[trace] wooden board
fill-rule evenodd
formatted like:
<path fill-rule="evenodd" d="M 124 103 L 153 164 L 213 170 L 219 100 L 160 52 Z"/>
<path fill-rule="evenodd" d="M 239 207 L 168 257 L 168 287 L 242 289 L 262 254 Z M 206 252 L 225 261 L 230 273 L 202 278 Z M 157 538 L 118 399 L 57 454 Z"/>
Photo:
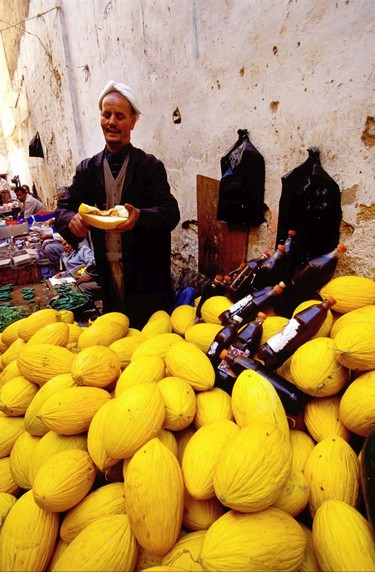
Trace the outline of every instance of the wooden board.
<path fill-rule="evenodd" d="M 228 273 L 238 267 L 241 262 L 245 261 L 247 249 L 248 229 L 244 228 L 234 228 L 230 227 L 225 223 L 216 220 L 220 181 L 201 175 L 197 175 L 197 206 L 198 228 L 198 244 L 199 272 L 212 279 L 217 273 L 222 274 Z"/>

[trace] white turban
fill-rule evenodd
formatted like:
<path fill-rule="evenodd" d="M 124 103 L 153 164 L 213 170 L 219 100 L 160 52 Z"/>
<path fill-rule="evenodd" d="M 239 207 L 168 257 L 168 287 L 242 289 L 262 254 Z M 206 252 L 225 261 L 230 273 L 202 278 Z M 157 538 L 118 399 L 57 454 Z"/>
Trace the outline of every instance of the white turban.
<path fill-rule="evenodd" d="M 138 119 L 141 112 L 139 105 L 138 98 L 130 87 L 125 85 L 121 83 L 117 83 L 112 80 L 105 86 L 99 97 L 99 108 L 101 111 L 102 105 L 102 101 L 104 97 L 108 94 L 112 92 L 118 92 L 124 96 L 128 100 L 135 112 L 137 119 Z"/>

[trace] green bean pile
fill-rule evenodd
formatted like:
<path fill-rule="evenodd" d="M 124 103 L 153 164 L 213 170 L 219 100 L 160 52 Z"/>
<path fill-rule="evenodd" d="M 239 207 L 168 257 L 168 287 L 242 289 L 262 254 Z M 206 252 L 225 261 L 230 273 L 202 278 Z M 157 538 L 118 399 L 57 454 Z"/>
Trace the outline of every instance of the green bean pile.
<path fill-rule="evenodd" d="M 55 310 L 72 310 L 78 308 L 88 302 L 88 298 L 84 294 L 76 292 L 71 291 L 62 294 L 56 299 L 50 302 L 51 307 Z"/>

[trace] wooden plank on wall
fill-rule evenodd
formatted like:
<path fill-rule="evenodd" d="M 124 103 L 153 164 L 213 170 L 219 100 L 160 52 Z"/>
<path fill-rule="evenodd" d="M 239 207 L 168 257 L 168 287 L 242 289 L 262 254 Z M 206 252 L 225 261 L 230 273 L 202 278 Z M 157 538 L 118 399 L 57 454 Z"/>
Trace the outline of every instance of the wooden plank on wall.
<path fill-rule="evenodd" d="M 201 175 L 197 175 L 197 206 L 198 228 L 198 244 L 199 272 L 212 279 L 217 273 L 224 274 L 229 272 L 239 266 L 246 258 L 248 234 L 248 230 L 241 227 L 237 228 L 228 227 L 226 223 L 216 220 L 220 181 Z"/>

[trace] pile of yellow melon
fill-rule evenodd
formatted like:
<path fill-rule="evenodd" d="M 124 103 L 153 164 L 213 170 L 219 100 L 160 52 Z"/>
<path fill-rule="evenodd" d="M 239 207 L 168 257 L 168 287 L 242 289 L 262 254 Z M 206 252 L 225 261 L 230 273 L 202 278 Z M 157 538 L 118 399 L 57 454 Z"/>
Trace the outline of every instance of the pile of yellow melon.
<path fill-rule="evenodd" d="M 44 309 L 9 325 L 0 337 L 0 571 L 153 571 L 375 570 L 375 541 L 361 501 L 360 456 L 353 446 L 375 427 L 375 281 L 346 275 L 329 281 L 320 292 L 321 298 L 331 294 L 337 301 L 318 334 L 301 346 L 277 371 L 311 397 L 297 428 L 291 423 L 273 386 L 258 373 L 247 369 L 237 377 L 231 395 L 215 386 L 215 371 L 205 352 L 221 327 L 217 316 L 232 304 L 226 297 L 212 297 L 202 305 L 202 320 L 196 323 L 194 307 L 181 305 L 170 315 L 163 311 L 155 312 L 141 331 L 132 328 L 126 315 L 114 312 L 101 316 L 87 327 L 77 325 L 71 312 Z M 275 333 L 287 320 L 270 312 L 264 323 L 262 343 Z"/>

